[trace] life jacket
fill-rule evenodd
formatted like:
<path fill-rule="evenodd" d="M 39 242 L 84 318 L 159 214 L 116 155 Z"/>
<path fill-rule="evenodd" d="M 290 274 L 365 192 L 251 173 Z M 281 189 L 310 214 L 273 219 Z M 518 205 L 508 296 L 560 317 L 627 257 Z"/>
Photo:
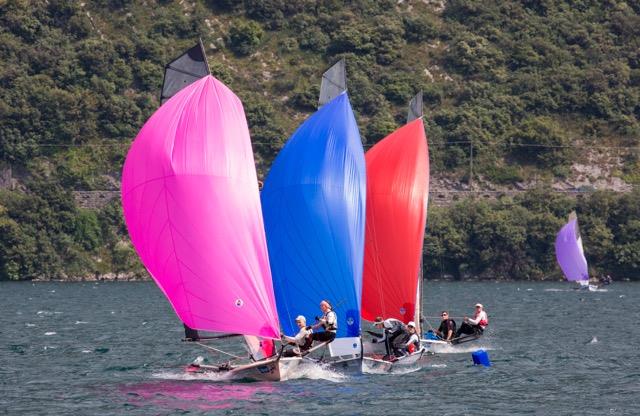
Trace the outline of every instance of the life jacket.
<path fill-rule="evenodd" d="M 329 320 L 327 319 L 329 315 L 329 314 L 333 313 L 334 317 L 335 317 L 334 322 L 335 323 L 331 324 L 323 323 L 322 325 L 325 331 L 327 331 L 336 332 L 338 328 L 337 327 L 337 316 L 335 312 L 332 310 L 330 310 L 322 316 L 325 320 Z"/>
<path fill-rule="evenodd" d="M 488 319 L 488 315 L 483 311 L 486 317 L 486 318 L 479 321 L 478 324 L 480 327 L 484 328 L 489 325 Z"/>
<path fill-rule="evenodd" d="M 407 348 L 408 352 L 411 354 L 415 352 L 416 350 L 416 348 L 415 343 L 411 343 Z"/>
<path fill-rule="evenodd" d="M 392 341 L 392 346 L 395 348 L 399 348 L 404 347 L 409 340 L 411 336 L 411 334 L 406 331 L 402 330 L 403 331 L 398 331 L 399 333 Z"/>
<path fill-rule="evenodd" d="M 305 338 L 305 342 L 303 345 L 299 345 L 299 348 L 301 352 L 304 352 L 308 350 L 312 347 L 313 341 L 313 339 L 311 335 L 307 335 Z"/>

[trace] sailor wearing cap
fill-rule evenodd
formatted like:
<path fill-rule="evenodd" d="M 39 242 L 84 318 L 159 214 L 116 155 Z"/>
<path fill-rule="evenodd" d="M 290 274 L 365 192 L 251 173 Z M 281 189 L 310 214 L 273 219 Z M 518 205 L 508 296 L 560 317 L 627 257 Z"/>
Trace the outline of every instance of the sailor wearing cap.
<path fill-rule="evenodd" d="M 411 321 L 406 325 L 409 337 L 405 345 L 406 351 L 410 354 L 420 349 L 420 339 L 416 331 L 416 327 L 415 322 Z"/>
<path fill-rule="evenodd" d="M 475 312 L 473 318 L 464 317 L 464 322 L 456 333 L 456 337 L 458 337 L 462 334 L 468 334 L 481 335 L 486 327 L 488 326 L 488 317 L 486 313 L 482 304 L 478 303 L 475 306 Z"/>
<path fill-rule="evenodd" d="M 383 317 L 377 316 L 373 324 L 378 329 L 383 329 L 383 334 L 377 338 L 372 339 L 372 342 L 379 342 L 377 343 L 385 342 L 386 351 L 387 355 L 391 355 L 394 345 L 394 341 L 405 331 L 403 322 L 394 318 L 383 319 Z"/>
<path fill-rule="evenodd" d="M 310 349 L 313 342 L 311 338 L 312 331 L 306 328 L 306 318 L 302 315 L 297 316 L 295 321 L 299 329 L 298 335 L 297 333 L 295 337 L 290 337 L 285 335 L 281 335 L 281 339 L 284 344 L 294 345 L 294 348 L 283 352 L 283 356 L 290 357 L 304 355 L 305 352 Z"/>

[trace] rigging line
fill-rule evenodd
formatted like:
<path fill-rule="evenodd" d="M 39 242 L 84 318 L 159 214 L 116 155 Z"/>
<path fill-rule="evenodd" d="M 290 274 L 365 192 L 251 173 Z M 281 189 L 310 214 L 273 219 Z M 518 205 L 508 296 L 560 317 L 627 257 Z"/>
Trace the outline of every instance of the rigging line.
<path fill-rule="evenodd" d="M 430 321 L 425 317 L 423 316 L 424 321 L 434 333 L 436 332 L 435 328 L 431 325 Z"/>
<path fill-rule="evenodd" d="M 195 342 L 195 344 L 199 345 L 204 348 L 208 349 L 227 355 L 237 359 L 241 359 L 246 358 L 248 357 L 241 357 L 224 351 L 205 344 L 199 342 Z"/>

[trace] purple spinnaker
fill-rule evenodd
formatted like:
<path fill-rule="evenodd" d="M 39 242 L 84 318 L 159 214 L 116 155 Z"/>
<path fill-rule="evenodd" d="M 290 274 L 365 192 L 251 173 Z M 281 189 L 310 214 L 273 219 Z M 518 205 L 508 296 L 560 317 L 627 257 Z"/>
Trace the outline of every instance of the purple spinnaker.
<path fill-rule="evenodd" d="M 144 125 L 131 147 L 124 165 L 122 181 L 122 204 L 127 227 L 133 244 L 146 268 L 165 294 L 179 317 L 185 324 L 194 329 L 278 338 L 279 329 L 251 142 L 242 103 L 228 87 L 209 75 L 182 89 L 159 108 Z"/>
<path fill-rule="evenodd" d="M 555 243 L 556 258 L 567 280 L 572 281 L 588 281 L 589 278 L 587 262 L 583 250 L 582 241 L 578 230 L 577 219 L 573 214 L 567 224 L 563 226 L 557 236 Z"/>

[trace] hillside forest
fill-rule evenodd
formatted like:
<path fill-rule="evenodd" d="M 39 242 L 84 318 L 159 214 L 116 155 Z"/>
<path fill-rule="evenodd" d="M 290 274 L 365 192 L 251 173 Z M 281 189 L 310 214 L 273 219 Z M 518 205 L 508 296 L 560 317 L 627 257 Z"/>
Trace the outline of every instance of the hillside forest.
<path fill-rule="evenodd" d="M 404 123 L 409 98 L 423 90 L 426 132 L 429 140 L 431 176 L 473 191 L 481 186 L 521 190 L 486 199 L 470 194 L 446 206 L 430 204 L 424 248 L 424 273 L 427 278 L 541 280 L 562 278 L 553 253 L 555 234 L 575 209 L 592 275 L 610 274 L 616 279 L 640 280 L 640 1 L 634 0 L 522 0 L 518 1 L 426 0 L 202 0 L 192 1 L 144 0 L 98 0 L 87 2 L 56 0 L 8 0 L 0 2 L 0 280 L 63 279 L 92 279 L 111 274 L 125 279 L 147 276 L 128 238 L 118 197 L 96 208 L 83 207 L 75 196 L 78 191 L 117 191 L 126 151 L 147 118 L 158 108 L 164 65 L 202 38 L 213 75 L 228 85 L 241 98 L 248 119 L 259 178 L 263 179 L 279 150 L 301 122 L 316 110 L 321 73 L 341 57 L 347 61 L 348 91 L 366 149 Z M 559 192 L 554 183 L 571 182 L 578 164 L 600 171 L 605 158 L 609 167 L 600 179 L 615 179 L 626 186 L 624 190 L 585 186 L 573 193 Z"/>

